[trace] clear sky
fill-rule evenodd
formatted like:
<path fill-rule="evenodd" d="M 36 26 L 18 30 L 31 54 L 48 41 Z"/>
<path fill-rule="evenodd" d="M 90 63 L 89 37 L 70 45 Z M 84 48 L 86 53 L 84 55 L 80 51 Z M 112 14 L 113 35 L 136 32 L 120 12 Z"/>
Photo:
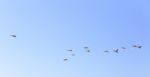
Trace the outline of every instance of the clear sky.
<path fill-rule="evenodd" d="M 0 0 L 0 77 L 150 77 L 150 38 L 150 0 Z M 120 50 L 119 54 L 113 53 L 104 53 L 103 51 L 107 50 L 111 50 L 114 48 L 119 48 L 122 46 L 128 47 L 126 50 Z M 69 49 L 73 49 L 76 56 L 71 57 L 67 51 L 65 51 Z M 144 47 L 141 49 L 137 49 L 132 47 L 133 44 L 139 44 Z M 91 51 L 90 53 L 86 53 L 83 47 L 88 46 Z M 16 34 L 18 38 L 13 38 L 8 35 Z M 68 57 L 68 61 L 64 62 L 63 59 Z"/>

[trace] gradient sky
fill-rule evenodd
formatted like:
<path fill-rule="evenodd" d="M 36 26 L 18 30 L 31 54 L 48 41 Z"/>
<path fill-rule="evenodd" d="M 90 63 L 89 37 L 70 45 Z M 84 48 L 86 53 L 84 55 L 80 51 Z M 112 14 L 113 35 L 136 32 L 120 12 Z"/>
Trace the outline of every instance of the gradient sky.
<path fill-rule="evenodd" d="M 0 37 L 1 35 L 0 44 L 0 77 L 150 77 L 150 40 L 149 42 L 150 36 L 150 0 L 0 0 Z M 128 47 L 126 50 L 121 50 L 120 54 L 112 53 L 104 53 L 103 50 L 111 50 L 122 46 Z M 72 48 L 77 55 L 74 57 L 69 56 L 67 50 Z M 132 44 L 138 44 L 143 45 L 143 48 L 141 49 L 132 48 Z M 82 47 L 87 46 L 91 49 L 91 53 L 86 53 Z M 18 38 L 13 38 L 8 35 L 16 34 Z M 70 59 L 66 62 L 63 62 L 64 57 Z"/>

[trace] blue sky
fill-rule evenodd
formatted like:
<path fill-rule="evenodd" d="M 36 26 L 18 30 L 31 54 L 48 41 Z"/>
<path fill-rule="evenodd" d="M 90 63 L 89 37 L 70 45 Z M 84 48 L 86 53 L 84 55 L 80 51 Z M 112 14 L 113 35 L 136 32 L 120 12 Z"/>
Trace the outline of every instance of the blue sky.
<path fill-rule="evenodd" d="M 150 60 L 149 62 L 150 56 L 149 48 L 150 30 L 150 1 L 148 0 L 0 0 L 0 34 L 1 38 L 0 43 L 0 77 L 143 77 L 150 77 Z M 120 54 L 110 53 L 104 53 L 103 51 L 107 50 L 111 50 L 114 48 L 120 48 L 122 45 L 128 48 L 125 50 L 121 50 Z M 73 49 L 76 56 L 72 57 L 68 55 L 69 53 L 65 50 Z M 138 44 L 143 45 L 143 48 L 141 49 L 132 48 L 132 44 Z M 86 53 L 83 47 L 87 46 L 91 49 L 91 53 Z M 16 34 L 18 38 L 13 38 L 8 35 Z M 63 58 L 68 58 L 68 62 L 63 62 Z"/>

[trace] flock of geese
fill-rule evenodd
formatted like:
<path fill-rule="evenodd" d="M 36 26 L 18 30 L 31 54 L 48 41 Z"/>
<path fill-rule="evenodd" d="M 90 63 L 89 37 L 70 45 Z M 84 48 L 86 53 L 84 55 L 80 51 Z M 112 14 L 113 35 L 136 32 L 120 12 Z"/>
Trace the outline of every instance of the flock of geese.
<path fill-rule="evenodd" d="M 90 47 L 83 47 L 85 50 L 85 52 L 90 53 L 92 51 L 88 48 Z M 68 50 L 66 50 L 72 53 L 69 55 L 73 56 L 77 56 L 76 55 L 72 49 Z M 68 61 L 68 58 L 64 58 L 64 61 Z"/>
<path fill-rule="evenodd" d="M 106 50 L 104 51 L 105 53 L 112 52 L 119 54 L 120 49 L 121 50 L 123 50 L 128 49 L 126 47 L 122 47 L 120 48 L 119 48 L 111 50 Z M 141 49 L 143 47 L 141 45 L 137 44 L 136 45 L 132 45 L 133 48 L 136 48 Z M 92 51 L 88 48 L 90 47 L 83 47 L 86 51 L 86 53 L 90 53 Z M 66 50 L 70 52 L 71 52 L 71 56 L 75 56 L 77 54 L 74 54 L 74 52 L 71 48 L 70 50 Z M 68 58 L 64 58 L 63 61 L 68 61 L 69 59 Z"/>
<path fill-rule="evenodd" d="M 122 49 L 124 50 L 128 48 L 125 47 L 121 47 L 121 48 L 111 50 L 115 53 L 119 53 L 119 50 Z M 138 45 L 134 45 L 131 47 L 141 49 L 143 47 L 141 45 L 137 44 Z M 72 49 L 68 49 L 70 50 L 66 50 L 72 53 L 69 55 L 73 56 L 77 56 L 76 55 Z M 88 48 L 90 47 L 82 47 L 85 49 L 86 53 L 90 53 L 92 51 Z M 11 37 L 16 38 L 18 36 L 14 35 L 10 35 Z M 68 61 L 69 59 L 68 58 L 64 58 L 63 61 Z M 106 53 L 110 52 L 112 51 L 107 50 L 103 51 Z"/>

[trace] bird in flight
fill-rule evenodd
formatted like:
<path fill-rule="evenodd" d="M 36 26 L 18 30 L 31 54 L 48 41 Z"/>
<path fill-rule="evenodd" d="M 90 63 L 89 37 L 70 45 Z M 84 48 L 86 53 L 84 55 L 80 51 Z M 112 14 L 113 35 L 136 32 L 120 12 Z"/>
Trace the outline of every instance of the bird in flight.
<path fill-rule="evenodd" d="M 84 47 L 84 49 L 88 49 L 88 47 Z"/>
<path fill-rule="evenodd" d="M 137 47 L 137 45 L 133 45 L 133 47 Z"/>
<path fill-rule="evenodd" d="M 125 47 L 121 47 L 121 49 L 128 49 Z"/>
<path fill-rule="evenodd" d="M 71 52 L 74 50 L 67 50 Z"/>
<path fill-rule="evenodd" d="M 85 51 L 89 53 L 91 51 L 89 50 Z"/>
<path fill-rule="evenodd" d="M 75 56 L 75 54 L 71 54 L 71 56 Z"/>
<path fill-rule="evenodd" d="M 138 45 L 133 45 L 133 47 L 138 48 L 142 48 L 142 46 Z"/>
<path fill-rule="evenodd" d="M 138 46 L 138 48 L 142 48 L 142 46 Z"/>
<path fill-rule="evenodd" d="M 15 35 L 11 35 L 9 36 L 16 37 L 16 35 Z"/>
<path fill-rule="evenodd" d="M 117 50 L 114 50 L 114 52 L 119 53 L 119 49 L 115 49 Z"/>
<path fill-rule="evenodd" d="M 64 61 L 67 61 L 69 59 L 65 58 Z"/>
<path fill-rule="evenodd" d="M 106 52 L 110 52 L 107 50 L 103 51 Z"/>

